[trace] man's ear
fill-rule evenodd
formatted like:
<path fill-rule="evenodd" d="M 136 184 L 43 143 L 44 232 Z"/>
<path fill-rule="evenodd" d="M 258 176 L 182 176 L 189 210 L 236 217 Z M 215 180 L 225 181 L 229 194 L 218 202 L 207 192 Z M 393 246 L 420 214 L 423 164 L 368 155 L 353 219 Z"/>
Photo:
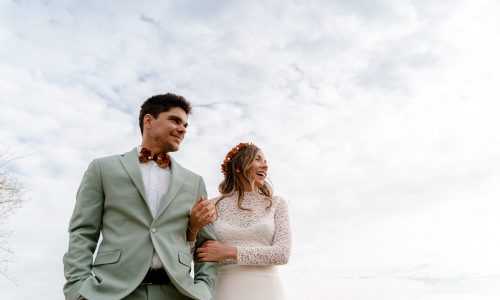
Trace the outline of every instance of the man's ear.
<path fill-rule="evenodd" d="M 153 119 L 153 116 L 150 114 L 146 114 L 143 119 L 143 122 L 144 128 L 149 128 L 147 129 L 151 128 L 151 123 Z"/>

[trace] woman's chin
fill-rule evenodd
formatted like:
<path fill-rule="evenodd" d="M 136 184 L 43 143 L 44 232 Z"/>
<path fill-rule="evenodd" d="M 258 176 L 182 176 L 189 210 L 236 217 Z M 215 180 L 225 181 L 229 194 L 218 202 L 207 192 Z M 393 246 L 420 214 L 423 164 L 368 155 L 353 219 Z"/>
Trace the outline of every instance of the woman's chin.
<path fill-rule="evenodd" d="M 260 188 L 264 187 L 264 181 L 260 182 L 261 181 L 257 181 L 255 182 L 255 186 L 257 189 L 261 189 Z"/>

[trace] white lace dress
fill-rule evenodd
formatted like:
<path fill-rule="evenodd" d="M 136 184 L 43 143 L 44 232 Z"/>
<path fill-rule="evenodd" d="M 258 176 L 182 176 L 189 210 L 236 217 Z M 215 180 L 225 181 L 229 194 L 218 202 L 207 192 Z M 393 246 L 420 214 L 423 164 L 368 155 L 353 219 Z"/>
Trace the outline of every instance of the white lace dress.
<path fill-rule="evenodd" d="M 268 209 L 269 201 L 265 196 L 254 193 L 245 192 L 242 206 L 252 210 L 241 210 L 237 204 L 237 194 L 225 198 L 217 202 L 216 206 L 217 212 L 217 218 L 213 225 L 218 240 L 223 244 L 237 247 L 237 260 L 227 260 L 219 264 L 219 273 L 213 300 L 244 300 L 248 299 L 271 300 L 277 300 L 284 299 L 282 286 L 275 265 L 286 264 L 290 255 L 291 237 L 288 212 L 286 203 L 281 197 L 274 197 L 272 206 Z"/>

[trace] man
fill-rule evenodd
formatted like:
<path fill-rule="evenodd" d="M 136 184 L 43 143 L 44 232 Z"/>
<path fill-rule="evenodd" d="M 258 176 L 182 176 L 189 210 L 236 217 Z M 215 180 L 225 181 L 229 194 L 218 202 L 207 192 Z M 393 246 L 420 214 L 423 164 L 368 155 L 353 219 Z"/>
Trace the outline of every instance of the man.
<path fill-rule="evenodd" d="M 187 118 L 191 111 L 191 104 L 181 96 L 166 94 L 151 97 L 142 104 L 139 118 L 142 140 L 141 146 L 125 154 L 93 160 L 83 178 L 77 194 L 75 208 L 69 224 L 69 248 L 63 259 L 66 281 L 64 292 L 67 300 L 86 299 L 96 300 L 137 299 L 211 299 L 218 271 L 215 263 L 194 262 L 194 280 L 190 275 L 191 265 L 190 244 L 186 239 L 197 235 L 199 243 L 216 238 L 211 226 L 195 226 L 189 224 L 191 207 L 209 202 L 201 200 L 207 196 L 203 178 L 180 166 L 168 153 L 178 150 L 186 132 Z M 102 239 L 93 261 L 93 255 L 101 235 Z M 208 209 L 198 207 L 198 212 Z"/>

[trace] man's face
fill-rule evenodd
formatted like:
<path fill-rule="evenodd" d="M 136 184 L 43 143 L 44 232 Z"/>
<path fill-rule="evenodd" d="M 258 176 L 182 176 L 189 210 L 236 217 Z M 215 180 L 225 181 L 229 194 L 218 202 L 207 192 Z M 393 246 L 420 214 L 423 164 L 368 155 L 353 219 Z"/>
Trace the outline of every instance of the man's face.
<path fill-rule="evenodd" d="M 148 129 L 148 135 L 153 147 L 157 147 L 163 152 L 173 152 L 178 150 L 186 132 L 187 124 L 187 115 L 184 110 L 178 107 L 174 107 L 167 111 L 160 113 L 156 119 L 149 115 L 145 117 L 144 124 Z"/>

